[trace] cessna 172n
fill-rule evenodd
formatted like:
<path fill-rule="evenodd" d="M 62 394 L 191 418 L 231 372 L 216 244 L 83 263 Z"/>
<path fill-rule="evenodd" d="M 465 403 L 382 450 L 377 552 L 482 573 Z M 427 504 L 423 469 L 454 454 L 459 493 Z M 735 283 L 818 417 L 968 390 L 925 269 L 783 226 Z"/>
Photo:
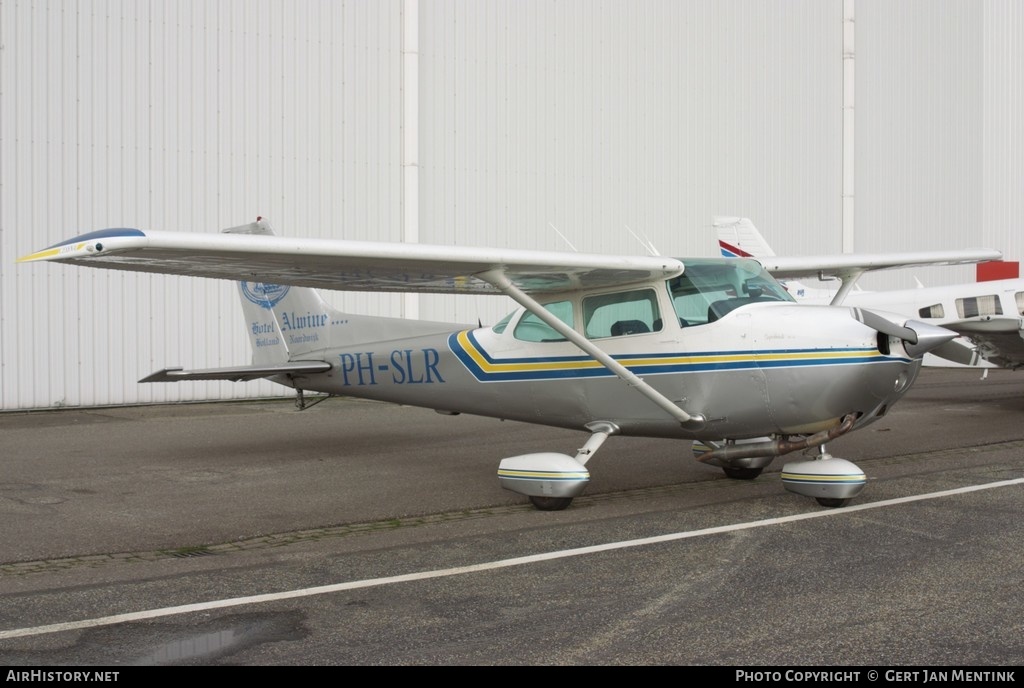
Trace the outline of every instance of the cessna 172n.
<path fill-rule="evenodd" d="M 584 491 L 590 477 L 585 464 L 611 434 L 676 438 L 699 442 L 698 460 L 720 467 L 732 478 L 754 479 L 775 457 L 808 448 L 819 452 L 815 459 L 786 464 L 781 478 L 787 490 L 817 499 L 823 506 L 841 506 L 861 491 L 867 477 L 854 463 L 828 455 L 824 443 L 879 419 L 907 392 L 919 371 L 923 354 L 956 336 L 950 330 L 892 315 L 842 307 L 800 305 L 754 260 L 629 257 L 278 237 L 261 221 L 211 234 L 109 229 L 81 235 L 19 259 L 237 280 L 253 353 L 251 365 L 203 370 L 163 369 L 144 378 L 143 382 L 213 379 L 238 381 L 265 378 L 293 388 L 432 408 L 444 414 L 466 413 L 589 431 L 590 436 L 574 456 L 551 451 L 504 458 L 497 468 L 500 486 L 526 496 L 541 510 L 562 510 Z M 476 327 L 339 313 L 318 296 L 317 289 L 508 295 L 520 306 L 493 327 Z M 973 251 L 909 254 L 869 260 L 862 270 L 928 262 L 976 262 L 1000 257 L 996 251 Z"/>
<path fill-rule="evenodd" d="M 794 274 L 772 268 L 775 252 L 748 218 L 714 218 L 720 250 L 723 256 L 752 258 L 766 264 L 774 276 L 780 279 L 789 292 L 800 302 L 842 304 L 904 314 L 954 331 L 963 336 L 935 348 L 929 353 L 958 364 L 973 366 L 985 361 L 995 366 L 1012 369 L 1024 368 L 1024 279 L 1002 279 L 942 286 L 872 292 L 851 290 L 860 274 L 856 271 L 836 272 L 835 276 L 843 280 L 840 288 L 834 289 L 813 288 L 785 278 Z"/>

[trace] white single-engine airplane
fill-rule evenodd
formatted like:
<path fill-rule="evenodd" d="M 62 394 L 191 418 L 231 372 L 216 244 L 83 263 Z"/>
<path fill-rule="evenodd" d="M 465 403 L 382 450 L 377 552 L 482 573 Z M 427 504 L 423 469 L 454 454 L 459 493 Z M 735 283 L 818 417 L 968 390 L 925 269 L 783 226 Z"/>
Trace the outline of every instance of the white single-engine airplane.
<path fill-rule="evenodd" d="M 781 479 L 788 490 L 817 499 L 823 506 L 841 506 L 861 491 L 867 477 L 855 464 L 826 454 L 825 442 L 879 419 L 911 387 L 926 352 L 957 336 L 949 330 L 897 316 L 843 307 L 799 305 L 757 262 L 750 260 L 612 256 L 276 237 L 263 220 L 214 234 L 109 229 L 85 234 L 21 258 L 19 262 L 50 261 L 116 269 L 239 280 L 245 325 L 253 347 L 252 365 L 204 370 L 163 369 L 140 381 L 269 379 L 292 388 L 432 408 L 444 414 L 466 413 L 589 431 L 590 437 L 575 454 L 537 453 L 502 459 L 498 471 L 500 486 L 528 497 L 541 510 L 565 509 L 590 481 L 585 463 L 611 434 L 694 440 L 698 460 L 721 467 L 730 478 L 752 479 L 775 457 L 807 448 L 818 450 L 818 458 L 785 465 Z M 508 295 L 521 306 L 492 327 L 475 327 L 338 313 L 308 287 L 347 290 Z M 976 262 L 1000 257 L 997 251 L 973 250 L 870 258 L 862 270 L 938 262 Z M 815 267 L 828 270 L 838 263 L 825 261 Z"/>
<path fill-rule="evenodd" d="M 963 336 L 935 348 L 929 353 L 955 363 L 973 366 L 984 360 L 995 366 L 1012 369 L 1024 368 L 1024 279 L 1005 279 L 941 286 L 871 292 L 851 290 L 860 274 L 857 270 L 814 273 L 800 273 L 776 262 L 775 252 L 748 218 L 714 218 L 720 250 L 723 256 L 753 258 L 764 264 L 799 302 L 840 304 L 904 314 L 954 331 Z M 834 277 L 843 281 L 838 289 L 814 288 L 786 278 L 802 276 Z"/>

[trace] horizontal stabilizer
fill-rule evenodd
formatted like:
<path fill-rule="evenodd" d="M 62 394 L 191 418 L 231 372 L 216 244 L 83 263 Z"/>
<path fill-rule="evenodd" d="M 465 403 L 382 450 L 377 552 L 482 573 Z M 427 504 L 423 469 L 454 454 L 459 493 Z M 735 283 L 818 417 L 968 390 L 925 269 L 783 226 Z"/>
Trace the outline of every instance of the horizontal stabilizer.
<path fill-rule="evenodd" d="M 331 364 L 325 361 L 299 361 L 276 364 L 224 367 L 186 371 L 180 367 L 162 369 L 138 381 L 141 382 L 174 382 L 188 380 L 219 380 L 239 382 L 248 381 L 282 375 L 297 375 L 328 372 L 331 368 Z"/>

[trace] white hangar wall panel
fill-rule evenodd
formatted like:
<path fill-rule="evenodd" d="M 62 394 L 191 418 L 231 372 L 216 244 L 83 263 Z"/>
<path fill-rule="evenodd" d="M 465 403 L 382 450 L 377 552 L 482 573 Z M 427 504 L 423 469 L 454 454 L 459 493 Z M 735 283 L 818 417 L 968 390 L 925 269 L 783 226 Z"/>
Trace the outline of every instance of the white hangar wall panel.
<path fill-rule="evenodd" d="M 980 2 L 875 2 L 862 0 L 856 4 L 857 58 L 856 251 L 907 251 L 926 245 L 935 249 L 963 247 L 964 228 L 980 225 L 982 210 L 982 112 L 981 45 L 983 22 Z M 869 277 L 863 281 L 868 285 L 909 287 L 925 272 L 916 270 Z M 961 282 L 973 278 L 973 268 L 944 268 L 937 273 L 958 273 Z"/>
<path fill-rule="evenodd" d="M 403 75 L 402 1 L 321 0 L 128 1 L 0 0 L 0 410 L 287 395 L 272 383 L 137 385 L 136 379 L 166 365 L 204 367 L 244 363 L 251 356 L 233 284 L 46 265 L 15 266 L 14 258 L 83 231 L 112 226 L 212 232 L 265 215 L 282 235 L 402 240 Z M 782 253 L 821 253 L 842 250 L 843 0 L 690 0 L 409 0 L 419 19 L 416 93 L 418 208 L 414 223 L 420 242 L 486 245 L 624 253 L 644 250 L 630 230 L 649 239 L 663 255 L 712 255 L 717 251 L 710 222 L 714 215 L 750 216 Z M 1016 114 L 1024 108 L 1024 7 L 1016 0 L 855 0 L 855 249 L 865 251 L 990 245 L 1023 260 L 1024 140 Z M 418 313 L 425 319 L 492 322 L 511 307 L 504 298 L 423 297 Z M 402 297 L 327 293 L 333 303 L 352 312 L 402 315 Z M 932 285 L 973 279 L 973 267 L 880 275 L 876 286 L 909 286 L 915 276 Z"/>
<path fill-rule="evenodd" d="M 138 385 L 138 378 L 167 365 L 205 367 L 246 363 L 251 356 L 235 288 L 231 283 L 45 265 L 14 265 L 15 258 L 84 231 L 113 227 L 214 232 L 264 216 L 286 235 L 395 240 L 400 239 L 399 105 L 399 2 L 260 0 L 141 2 L 130 0 L 78 3 L 55 0 L 4 0 L 0 5 L 0 153 L 0 409 L 40 408 L 279 395 L 290 391 L 271 383 L 190 383 Z M 332 302 L 354 311 L 399 315 L 399 297 L 328 294 Z"/>
<path fill-rule="evenodd" d="M 710 223 L 713 215 L 747 215 L 786 249 L 840 251 L 842 92 L 842 3 L 815 0 L 764 2 L 587 1 L 510 0 L 483 2 L 433 0 L 420 6 L 420 239 L 426 242 L 509 246 L 608 253 L 641 253 L 645 250 L 631 232 L 648 237 L 661 254 L 714 256 L 718 249 Z M 473 302 L 428 298 L 420 312 L 427 319 L 492 322 L 509 309 L 508 302 L 482 299 Z"/>
<path fill-rule="evenodd" d="M 1024 200 L 1019 192 L 1024 182 L 1024 142 L 1017 114 L 1024 106 L 1024 55 L 1020 44 L 1024 33 L 1024 6 L 1015 0 L 908 0 L 893 3 L 882 0 L 857 0 L 856 7 L 857 48 L 856 53 L 856 251 L 888 251 L 927 248 L 941 249 L 980 246 L 1002 249 L 1007 260 L 1024 260 L 1024 233 L 1020 229 Z M 974 266 L 893 272 L 864 278 L 869 288 L 902 288 L 914 286 L 915 277 L 928 286 L 974 280 Z"/>
<path fill-rule="evenodd" d="M 983 141 L 985 148 L 982 175 L 982 215 L 980 223 L 976 223 L 976 242 L 1002 249 L 1008 260 L 1024 261 L 1024 139 L 1020 113 L 1024 112 L 1024 4 L 1016 0 L 987 0 L 984 4 L 982 48 L 983 100 Z"/>

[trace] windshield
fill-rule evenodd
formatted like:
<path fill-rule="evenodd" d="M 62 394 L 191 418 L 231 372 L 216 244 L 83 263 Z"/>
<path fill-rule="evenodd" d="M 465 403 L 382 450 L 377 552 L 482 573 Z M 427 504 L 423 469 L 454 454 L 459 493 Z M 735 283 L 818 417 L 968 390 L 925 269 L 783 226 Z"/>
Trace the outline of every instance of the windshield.
<path fill-rule="evenodd" d="M 716 320 L 730 311 L 748 304 L 773 301 L 795 302 L 788 292 L 754 260 L 729 258 L 725 259 L 684 259 L 684 273 L 667 283 L 674 308 L 682 326 L 700 325 Z"/>

